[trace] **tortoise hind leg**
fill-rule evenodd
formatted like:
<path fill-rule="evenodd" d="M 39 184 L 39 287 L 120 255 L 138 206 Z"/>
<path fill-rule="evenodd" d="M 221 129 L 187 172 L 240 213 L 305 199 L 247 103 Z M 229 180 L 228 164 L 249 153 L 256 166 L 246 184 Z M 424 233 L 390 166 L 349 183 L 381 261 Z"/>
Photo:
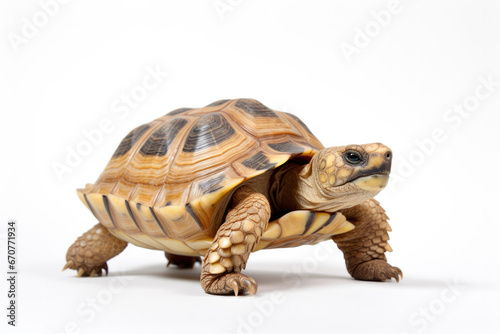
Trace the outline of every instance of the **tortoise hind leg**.
<path fill-rule="evenodd" d="M 257 284 L 254 279 L 240 273 L 245 267 L 249 256 L 255 247 L 268 224 L 270 216 L 270 205 L 266 197 L 249 189 L 240 188 L 233 197 L 233 207 L 227 214 L 225 223 L 220 227 L 208 252 L 204 259 L 201 277 L 201 284 L 206 293 L 217 294 L 233 294 L 238 295 L 239 291 L 246 290 L 253 295 L 257 290 Z"/>
<path fill-rule="evenodd" d="M 202 257 L 196 256 L 185 256 L 173 254 L 165 252 L 165 255 L 169 262 L 168 261 L 167 267 L 173 264 L 174 265 L 181 269 L 190 269 L 194 267 L 195 263 L 202 263 L 201 258 Z"/>
<path fill-rule="evenodd" d="M 78 238 L 68 250 L 66 256 L 67 263 L 63 269 L 72 269 L 77 270 L 77 277 L 101 275 L 103 269 L 108 273 L 108 269 L 106 261 L 114 257 L 123 251 L 128 243 L 113 236 L 102 224 L 98 224 Z"/>

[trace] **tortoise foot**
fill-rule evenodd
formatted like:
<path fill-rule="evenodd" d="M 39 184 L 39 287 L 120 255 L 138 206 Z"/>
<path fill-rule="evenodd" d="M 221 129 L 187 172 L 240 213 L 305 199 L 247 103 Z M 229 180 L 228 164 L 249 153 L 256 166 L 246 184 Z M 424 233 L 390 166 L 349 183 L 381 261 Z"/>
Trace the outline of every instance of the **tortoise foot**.
<path fill-rule="evenodd" d="M 190 269 L 194 267 L 195 263 L 200 263 L 201 265 L 201 257 L 185 256 L 178 255 L 172 254 L 165 252 L 165 255 L 168 260 L 168 262 L 167 267 L 171 265 L 174 265 L 181 269 Z"/>
<path fill-rule="evenodd" d="M 77 270 L 77 277 L 101 275 L 103 270 L 108 273 L 107 261 L 123 251 L 127 245 L 127 243 L 115 237 L 101 224 L 97 224 L 91 229 L 76 240 L 68 250 L 66 256 L 66 264 L 63 270 L 68 269 L 72 269 Z"/>
<path fill-rule="evenodd" d="M 229 273 L 221 275 L 214 275 L 210 274 L 202 276 L 202 285 L 207 293 L 214 294 L 224 295 L 229 294 L 233 294 L 238 297 L 239 292 L 248 291 L 250 295 L 254 295 L 257 291 L 258 286 L 256 281 L 252 278 L 247 276 L 240 273 Z"/>
<path fill-rule="evenodd" d="M 83 263 L 76 264 L 73 260 L 69 260 L 66 264 L 63 269 L 63 271 L 67 269 L 72 269 L 77 270 L 77 277 L 84 277 L 89 276 L 87 277 L 101 276 L 103 271 L 104 270 L 107 276 L 108 272 L 108 267 L 106 262 L 100 265 L 98 265 L 88 266 Z"/>
<path fill-rule="evenodd" d="M 389 264 L 385 261 L 377 259 L 373 260 L 359 264 L 351 275 L 356 279 L 361 280 L 376 281 L 380 281 L 391 280 L 393 277 L 398 283 L 403 277 L 403 273 L 398 267 L 394 267 Z"/>

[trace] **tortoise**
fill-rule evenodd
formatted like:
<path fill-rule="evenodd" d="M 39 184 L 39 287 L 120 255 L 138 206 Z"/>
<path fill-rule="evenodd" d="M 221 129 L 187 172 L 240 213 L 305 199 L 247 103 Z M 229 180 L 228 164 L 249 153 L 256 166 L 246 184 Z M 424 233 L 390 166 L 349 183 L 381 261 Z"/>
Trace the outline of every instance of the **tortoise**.
<path fill-rule="evenodd" d="M 193 268 L 196 262 L 202 263 L 200 282 L 206 293 L 217 294 L 257 293 L 257 284 L 254 279 L 241 273 L 251 253 L 260 250 L 313 244 L 332 239 L 343 252 L 348 272 L 354 279 L 380 281 L 403 278 L 401 270 L 388 264 L 384 253 L 392 250 L 388 243 L 390 227 L 384 210 L 374 198 L 387 185 L 393 152 L 386 146 L 378 143 L 325 148 L 300 119 L 292 114 L 273 110 L 254 99 L 219 100 L 202 108 L 182 108 L 134 129 L 122 140 L 97 182 L 77 191 L 80 199 L 100 222 L 76 240 L 67 252 L 65 269 L 76 269 L 78 277 L 101 275 L 103 271 L 108 272 L 107 261 L 122 252 L 129 242 L 141 247 L 164 251 L 170 264 L 183 268 Z"/>

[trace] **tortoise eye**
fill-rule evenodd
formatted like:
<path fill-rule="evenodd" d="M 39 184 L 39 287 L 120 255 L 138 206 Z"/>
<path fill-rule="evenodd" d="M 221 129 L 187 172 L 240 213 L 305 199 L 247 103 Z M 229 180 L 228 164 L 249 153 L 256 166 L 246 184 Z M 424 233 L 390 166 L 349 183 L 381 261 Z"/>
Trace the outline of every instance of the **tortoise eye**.
<path fill-rule="evenodd" d="M 362 163 L 363 161 L 363 156 L 359 152 L 352 150 L 348 150 L 350 151 L 346 151 L 342 156 L 345 162 L 351 165 L 358 165 Z"/>

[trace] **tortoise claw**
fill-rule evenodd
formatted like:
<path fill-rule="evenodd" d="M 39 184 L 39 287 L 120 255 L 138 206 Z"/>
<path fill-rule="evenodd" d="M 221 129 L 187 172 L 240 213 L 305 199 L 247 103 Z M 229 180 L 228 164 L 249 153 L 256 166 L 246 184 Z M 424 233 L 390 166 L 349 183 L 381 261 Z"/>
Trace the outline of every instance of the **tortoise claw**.
<path fill-rule="evenodd" d="M 202 274 L 201 280 L 206 282 L 204 288 L 207 293 L 216 294 L 221 294 L 225 295 L 230 294 L 239 295 L 240 291 L 247 290 L 250 295 L 254 295 L 257 291 L 257 282 L 252 278 L 240 273 L 225 273 L 227 274 L 215 275 L 207 275 L 205 276 Z"/>
<path fill-rule="evenodd" d="M 239 290 L 240 288 L 238 283 L 235 278 L 230 278 L 228 281 L 229 286 L 233 289 L 235 296 L 238 296 Z"/>
<path fill-rule="evenodd" d="M 73 261 L 70 260 L 70 262 L 69 260 L 63 268 L 62 271 L 64 271 L 69 268 L 73 267 L 74 265 Z"/>
<path fill-rule="evenodd" d="M 243 287 L 247 289 L 250 294 L 251 295 L 255 295 L 257 291 L 257 283 L 253 278 L 249 277 L 243 279 L 242 282 Z"/>
<path fill-rule="evenodd" d="M 394 271 L 389 275 L 388 279 L 394 278 L 398 283 L 399 281 L 399 276 L 397 272 L 395 271 Z"/>
<path fill-rule="evenodd" d="M 354 271 L 352 275 L 355 279 L 373 281 L 380 281 L 391 280 L 392 277 L 398 282 L 403 276 L 402 271 L 398 268 L 392 266 L 385 261 L 376 259 L 377 260 L 373 260 L 359 264 Z"/>
<path fill-rule="evenodd" d="M 400 277 L 400 279 L 403 279 L 403 274 L 402 270 L 397 267 L 393 267 L 394 270 L 397 271 L 397 272 Z M 398 280 L 397 280 L 398 282 L 400 281 Z"/>
<path fill-rule="evenodd" d="M 107 276 L 108 274 L 108 268 L 107 263 L 105 263 L 101 265 L 90 267 L 88 267 L 83 264 L 80 266 L 76 266 L 72 260 L 68 261 L 66 265 L 64 266 L 63 271 L 69 268 L 69 269 L 73 269 L 77 270 L 77 277 L 89 276 L 90 277 L 98 276 L 102 276 L 103 269 L 106 273 Z"/>
<path fill-rule="evenodd" d="M 82 277 L 84 275 L 85 271 L 85 269 L 83 268 L 79 268 L 77 273 L 77 277 Z"/>

